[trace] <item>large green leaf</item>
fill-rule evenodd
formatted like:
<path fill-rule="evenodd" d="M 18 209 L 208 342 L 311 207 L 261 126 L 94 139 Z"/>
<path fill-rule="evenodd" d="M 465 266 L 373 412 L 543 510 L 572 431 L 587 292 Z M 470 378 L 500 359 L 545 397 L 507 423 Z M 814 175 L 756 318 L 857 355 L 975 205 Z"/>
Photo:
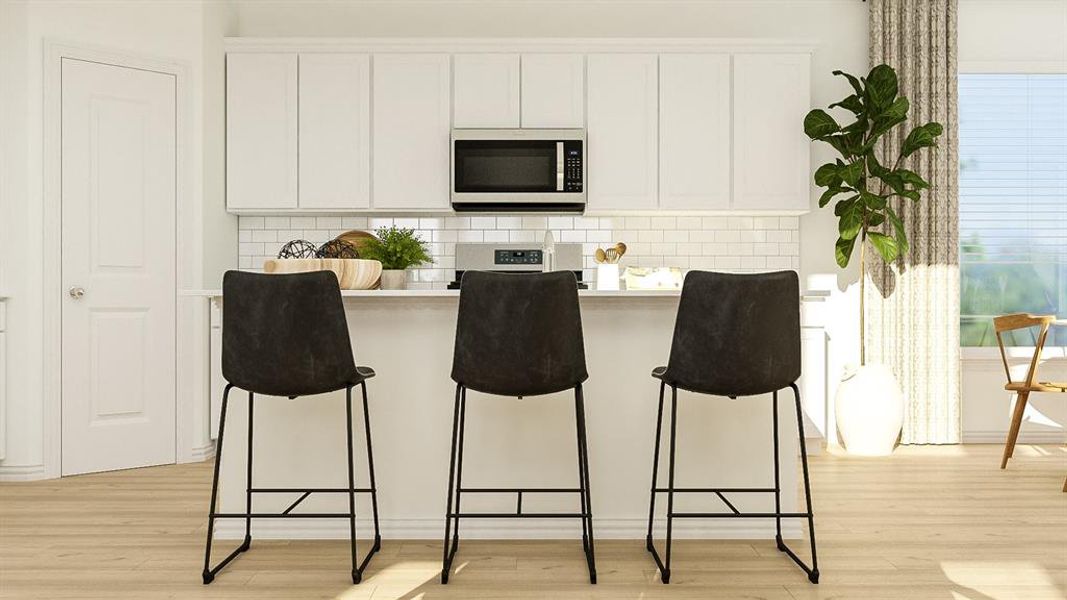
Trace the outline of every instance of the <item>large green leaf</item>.
<path fill-rule="evenodd" d="M 860 195 L 861 199 L 868 209 L 876 210 L 880 210 L 885 208 L 887 204 L 887 200 L 885 197 L 866 191 L 862 191 Z"/>
<path fill-rule="evenodd" d="M 934 122 L 918 126 L 910 132 L 902 145 L 901 151 L 901 155 L 905 157 L 909 156 L 921 148 L 935 146 L 936 144 L 936 138 L 942 134 L 943 128 L 941 124 Z"/>
<path fill-rule="evenodd" d="M 852 75 L 840 70 L 834 70 L 831 75 L 845 77 L 858 95 L 862 96 L 864 92 L 863 85 L 859 79 Z"/>
<path fill-rule="evenodd" d="M 899 97 L 884 111 L 875 119 L 869 138 L 873 140 L 878 139 L 890 129 L 905 121 L 910 107 L 908 99 L 904 97 Z"/>
<path fill-rule="evenodd" d="M 864 203 L 860 201 L 854 201 L 847 204 L 841 211 L 839 223 L 839 229 L 840 237 L 844 239 L 854 239 L 860 232 L 863 227 L 863 218 L 865 211 Z"/>
<path fill-rule="evenodd" d="M 838 175 L 839 167 L 836 163 L 828 163 L 819 167 L 814 174 L 814 183 L 821 187 L 839 187 L 842 178 Z"/>
<path fill-rule="evenodd" d="M 880 164 L 875 153 L 872 149 L 865 154 L 865 159 L 867 168 L 870 173 L 877 177 L 889 171 Z"/>
<path fill-rule="evenodd" d="M 896 239 L 877 232 L 868 232 L 867 235 L 873 246 L 887 263 L 894 261 L 899 256 L 899 250 Z"/>
<path fill-rule="evenodd" d="M 853 195 L 848 198 L 841 200 L 836 203 L 834 208 L 835 216 L 840 217 L 847 210 L 852 203 L 858 199 L 859 195 Z"/>
<path fill-rule="evenodd" d="M 856 187 L 860 179 L 864 174 L 865 170 L 863 160 L 858 160 L 838 168 L 837 174 L 841 179 L 850 186 Z"/>
<path fill-rule="evenodd" d="M 849 239 L 839 238 L 835 245 L 835 259 L 840 268 L 844 268 L 848 266 L 856 240 L 855 238 Z"/>
<path fill-rule="evenodd" d="M 853 94 L 838 102 L 829 105 L 829 108 L 841 107 L 857 115 L 864 113 L 865 107 L 861 98 L 857 94 Z"/>
<path fill-rule="evenodd" d="M 898 250 L 901 255 L 907 252 L 909 245 L 907 239 L 906 231 L 902 220 L 893 209 L 891 206 L 886 206 L 885 213 L 893 227 L 895 234 L 895 239 L 897 240 Z"/>
<path fill-rule="evenodd" d="M 832 198 L 837 195 L 843 193 L 848 190 L 838 187 L 831 187 L 824 191 L 820 197 L 819 202 L 819 208 L 825 207 Z"/>
<path fill-rule="evenodd" d="M 814 140 L 820 140 L 831 134 L 838 132 L 840 128 L 839 124 L 831 116 L 821 109 L 816 109 L 809 112 L 804 120 L 804 131 L 807 136 Z"/>
<path fill-rule="evenodd" d="M 900 177 L 903 183 L 910 185 L 915 189 L 925 189 L 929 187 L 929 183 L 915 172 L 902 168 L 895 171 Z"/>
<path fill-rule="evenodd" d="M 895 71 L 887 65 L 881 64 L 871 70 L 866 79 L 866 104 L 874 111 L 875 115 L 880 114 L 892 105 L 898 94 L 898 80 Z"/>

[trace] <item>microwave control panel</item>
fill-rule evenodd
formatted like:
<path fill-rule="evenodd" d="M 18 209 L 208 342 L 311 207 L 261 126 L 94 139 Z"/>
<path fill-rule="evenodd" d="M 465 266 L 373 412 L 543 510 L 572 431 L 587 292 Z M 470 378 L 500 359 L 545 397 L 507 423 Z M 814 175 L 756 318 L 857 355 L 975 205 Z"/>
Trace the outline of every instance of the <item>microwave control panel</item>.
<path fill-rule="evenodd" d="M 569 140 L 564 142 L 564 192 L 581 192 L 583 188 L 583 141 L 579 140 Z"/>

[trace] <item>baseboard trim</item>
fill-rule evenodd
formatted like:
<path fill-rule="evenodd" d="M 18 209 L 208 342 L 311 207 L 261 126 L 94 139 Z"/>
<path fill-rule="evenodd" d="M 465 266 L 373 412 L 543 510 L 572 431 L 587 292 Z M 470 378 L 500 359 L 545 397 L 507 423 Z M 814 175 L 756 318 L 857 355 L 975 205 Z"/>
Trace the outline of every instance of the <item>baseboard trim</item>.
<path fill-rule="evenodd" d="M 191 449 L 188 462 L 200 462 L 214 458 L 215 452 L 215 442 L 212 441 L 201 447 Z"/>
<path fill-rule="evenodd" d="M 544 520 L 470 519 L 462 524 L 462 537 L 470 539 L 577 539 L 581 537 L 581 531 L 577 521 L 571 526 L 554 521 Z M 708 520 L 684 519 L 675 523 L 674 537 L 678 539 L 773 539 L 775 535 L 774 522 L 768 519 Z M 342 519 L 292 520 L 271 519 L 252 522 L 252 537 L 262 539 L 348 539 L 349 523 Z M 410 540 L 437 539 L 443 535 L 443 521 L 439 518 L 427 519 L 381 519 L 382 538 Z M 644 540 L 647 529 L 647 520 L 639 518 L 629 519 L 597 519 L 593 522 L 597 539 L 623 539 Z M 217 523 L 215 537 L 219 539 L 242 539 L 244 535 L 244 523 L 238 520 L 228 519 Z M 802 537 L 802 529 L 797 519 L 787 519 L 782 523 L 784 539 L 798 539 Z M 357 518 L 357 532 L 360 537 L 367 537 L 372 528 L 372 521 Z M 657 537 L 663 537 L 665 520 L 657 522 Z"/>
<path fill-rule="evenodd" d="M 1017 443 L 1022 444 L 1062 444 L 1067 443 L 1067 430 L 1052 431 L 1021 431 Z M 963 432 L 963 443 L 986 444 L 1004 444 L 1007 436 L 1007 430 L 972 430 Z"/>
<path fill-rule="evenodd" d="M 41 480 L 48 479 L 44 465 L 31 465 L 27 466 L 11 465 L 0 465 L 0 482 L 36 481 Z"/>

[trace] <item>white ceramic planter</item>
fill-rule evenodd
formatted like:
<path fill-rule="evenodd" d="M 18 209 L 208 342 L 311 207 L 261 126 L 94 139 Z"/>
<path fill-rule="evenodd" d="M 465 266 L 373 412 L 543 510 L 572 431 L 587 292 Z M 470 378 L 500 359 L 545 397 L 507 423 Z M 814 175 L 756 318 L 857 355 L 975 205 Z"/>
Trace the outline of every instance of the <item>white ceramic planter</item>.
<path fill-rule="evenodd" d="M 401 290 L 406 288 L 406 270 L 401 270 L 390 269 L 381 271 L 381 289 L 388 290 Z"/>
<path fill-rule="evenodd" d="M 835 397 L 835 410 L 837 426 L 842 442 L 849 454 L 865 456 L 884 456 L 892 453 L 900 434 L 903 421 L 903 399 L 901 389 L 892 372 L 885 365 L 875 364 L 857 368 L 853 366 L 847 367 Z"/>

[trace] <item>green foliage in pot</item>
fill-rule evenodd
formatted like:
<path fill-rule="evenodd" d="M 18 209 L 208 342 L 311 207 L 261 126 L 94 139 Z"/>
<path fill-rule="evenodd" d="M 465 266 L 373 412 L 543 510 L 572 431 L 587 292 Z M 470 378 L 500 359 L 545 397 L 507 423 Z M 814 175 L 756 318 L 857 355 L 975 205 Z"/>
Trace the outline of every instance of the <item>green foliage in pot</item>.
<path fill-rule="evenodd" d="M 418 235 L 411 229 L 399 228 L 395 227 L 380 227 L 376 232 L 377 237 L 369 239 L 360 246 L 360 258 L 380 261 L 386 270 L 402 270 L 410 267 L 432 262 L 426 245 Z"/>
<path fill-rule="evenodd" d="M 819 167 L 814 174 L 815 185 L 825 188 L 818 205 L 824 208 L 834 197 L 845 196 L 835 202 L 835 214 L 839 219 L 839 237 L 835 245 L 835 261 L 843 268 L 847 266 L 859 239 L 862 272 L 864 247 L 867 240 L 888 264 L 908 251 L 908 242 L 902 220 L 891 205 L 890 199 L 897 197 L 919 202 L 921 190 L 930 186 L 918 173 L 902 167 L 907 158 L 923 148 L 937 146 L 936 138 L 944 132 L 941 123 L 932 122 L 917 126 L 906 136 L 896 156 L 877 157 L 876 151 L 879 141 L 905 121 L 910 107 L 908 99 L 898 94 L 898 78 L 893 68 L 883 64 L 873 68 L 864 79 L 837 70 L 832 74 L 846 77 L 855 92 L 828 107 L 843 107 L 855 116 L 855 121 L 843 127 L 825 111 L 817 109 L 809 112 L 804 120 L 804 131 L 810 139 L 829 143 L 841 157 Z M 883 224 L 891 223 L 892 231 L 885 231 Z"/>

